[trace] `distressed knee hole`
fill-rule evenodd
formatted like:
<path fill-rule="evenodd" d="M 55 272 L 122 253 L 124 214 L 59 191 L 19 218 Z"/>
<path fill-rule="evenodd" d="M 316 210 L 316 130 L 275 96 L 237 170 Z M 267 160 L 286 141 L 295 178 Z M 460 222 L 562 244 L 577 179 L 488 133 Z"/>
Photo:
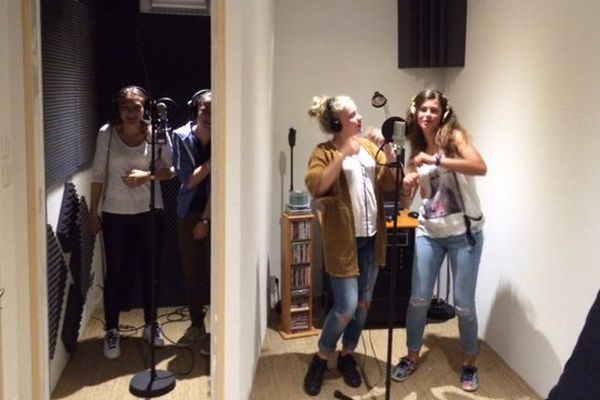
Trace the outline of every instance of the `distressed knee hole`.
<path fill-rule="evenodd" d="M 474 315 L 471 310 L 472 309 L 457 307 L 459 306 L 455 306 L 456 312 L 458 317 L 461 318 L 468 320 L 472 320 L 474 316 Z"/>
<path fill-rule="evenodd" d="M 425 307 L 427 306 L 427 302 L 425 299 L 421 298 L 411 297 L 410 301 L 410 305 L 411 305 L 414 307 Z"/>
<path fill-rule="evenodd" d="M 336 313 L 336 316 L 339 321 L 345 324 L 346 324 L 351 320 L 351 316 Z"/>

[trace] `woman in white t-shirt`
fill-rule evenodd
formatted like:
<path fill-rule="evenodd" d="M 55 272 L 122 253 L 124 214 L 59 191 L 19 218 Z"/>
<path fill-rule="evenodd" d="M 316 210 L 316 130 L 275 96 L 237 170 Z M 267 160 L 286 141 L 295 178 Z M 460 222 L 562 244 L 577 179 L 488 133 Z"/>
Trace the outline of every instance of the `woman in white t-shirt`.
<path fill-rule="evenodd" d="M 407 136 L 411 145 L 411 158 L 409 164 L 409 175 L 418 175 L 421 203 L 412 276 L 412 286 L 406 321 L 408 354 L 402 358 L 392 371 L 392 379 L 403 382 L 419 365 L 423 334 L 434 286 L 444 258 L 449 257 L 454 283 L 454 302 L 459 322 L 460 344 L 463 355 L 461 377 L 461 385 L 464 391 L 474 391 L 480 386 L 475 363 L 478 347 L 478 325 L 475 304 L 475 290 L 483 242 L 483 219 L 473 177 L 486 174 L 487 166 L 465 131 L 460 125 L 446 97 L 438 90 L 425 90 L 416 95 L 411 104 L 407 117 Z M 411 204 L 414 193 L 407 193 L 403 201 L 405 206 Z"/>
<path fill-rule="evenodd" d="M 152 254 L 159 255 L 159 246 L 152 247 L 153 243 L 160 244 L 160 234 L 162 230 L 162 219 L 160 213 L 154 213 L 154 223 L 150 205 L 151 181 L 171 178 L 171 150 L 169 145 L 155 146 L 155 174 L 151 175 L 150 167 L 153 156 L 151 142 L 152 128 L 144 119 L 149 97 L 145 90 L 137 86 L 128 86 L 120 89 L 116 97 L 114 114 L 109 123 L 101 127 L 98 134 L 92 170 L 90 217 L 90 229 L 95 235 L 102 230 L 106 262 L 106 275 L 104 286 L 105 335 L 103 353 L 108 360 L 120 357 L 120 339 L 118 329 L 121 296 L 120 289 L 123 285 L 123 280 L 130 276 L 127 272 L 132 260 L 134 265 L 139 265 L 142 278 L 145 328 L 142 337 L 158 346 L 164 345 L 161 330 L 157 326 L 153 342 L 151 324 L 153 311 L 150 302 Z M 163 209 L 160 185 L 155 183 L 154 209 Z"/>

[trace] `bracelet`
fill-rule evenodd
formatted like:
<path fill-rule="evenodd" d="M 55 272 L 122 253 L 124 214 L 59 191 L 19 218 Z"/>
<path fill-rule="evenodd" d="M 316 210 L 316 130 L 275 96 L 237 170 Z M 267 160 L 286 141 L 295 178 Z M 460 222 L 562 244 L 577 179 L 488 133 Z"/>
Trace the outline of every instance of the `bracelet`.
<path fill-rule="evenodd" d="M 435 165 L 438 166 L 442 165 L 441 164 L 441 160 L 442 158 L 440 154 L 438 153 L 436 153 L 434 157 L 435 161 Z"/>
<path fill-rule="evenodd" d="M 208 225 L 210 223 L 210 219 L 208 218 L 201 218 L 201 220 L 199 220 L 203 223 L 201 224 Z"/>

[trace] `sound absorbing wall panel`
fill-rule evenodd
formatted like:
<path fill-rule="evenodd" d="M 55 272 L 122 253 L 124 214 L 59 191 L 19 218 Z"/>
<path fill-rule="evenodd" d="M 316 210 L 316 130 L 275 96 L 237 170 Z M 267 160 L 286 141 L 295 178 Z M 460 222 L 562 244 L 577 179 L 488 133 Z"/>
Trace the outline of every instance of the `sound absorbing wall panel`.
<path fill-rule="evenodd" d="M 66 286 L 67 274 L 67 268 L 60 245 L 50 225 L 47 225 L 47 279 L 48 301 L 48 326 L 49 332 L 48 336 L 49 344 L 49 358 L 53 360 L 57 341 L 59 324 L 63 305 Z"/>
<path fill-rule="evenodd" d="M 51 187 L 89 166 L 93 157 L 95 139 L 98 126 L 98 116 L 96 98 L 96 70 L 94 64 L 94 45 L 95 19 L 88 6 L 77 0 L 40 1 L 42 26 L 42 75 L 46 187 Z"/>
<path fill-rule="evenodd" d="M 465 49 L 467 10 L 467 0 L 398 0 L 398 68 L 449 67 L 465 67 Z"/>

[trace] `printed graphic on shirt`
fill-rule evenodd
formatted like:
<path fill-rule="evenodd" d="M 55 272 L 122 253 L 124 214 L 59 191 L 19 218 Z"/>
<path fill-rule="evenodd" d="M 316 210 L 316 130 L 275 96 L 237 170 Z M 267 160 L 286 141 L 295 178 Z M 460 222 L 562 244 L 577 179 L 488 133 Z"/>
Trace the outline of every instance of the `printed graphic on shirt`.
<path fill-rule="evenodd" d="M 460 204 L 458 189 L 452 172 L 438 168 L 433 168 L 427 174 L 428 187 L 425 187 L 424 195 L 423 199 L 424 203 L 424 218 L 429 219 L 441 218 L 453 214 L 458 213 L 462 211 Z"/>

